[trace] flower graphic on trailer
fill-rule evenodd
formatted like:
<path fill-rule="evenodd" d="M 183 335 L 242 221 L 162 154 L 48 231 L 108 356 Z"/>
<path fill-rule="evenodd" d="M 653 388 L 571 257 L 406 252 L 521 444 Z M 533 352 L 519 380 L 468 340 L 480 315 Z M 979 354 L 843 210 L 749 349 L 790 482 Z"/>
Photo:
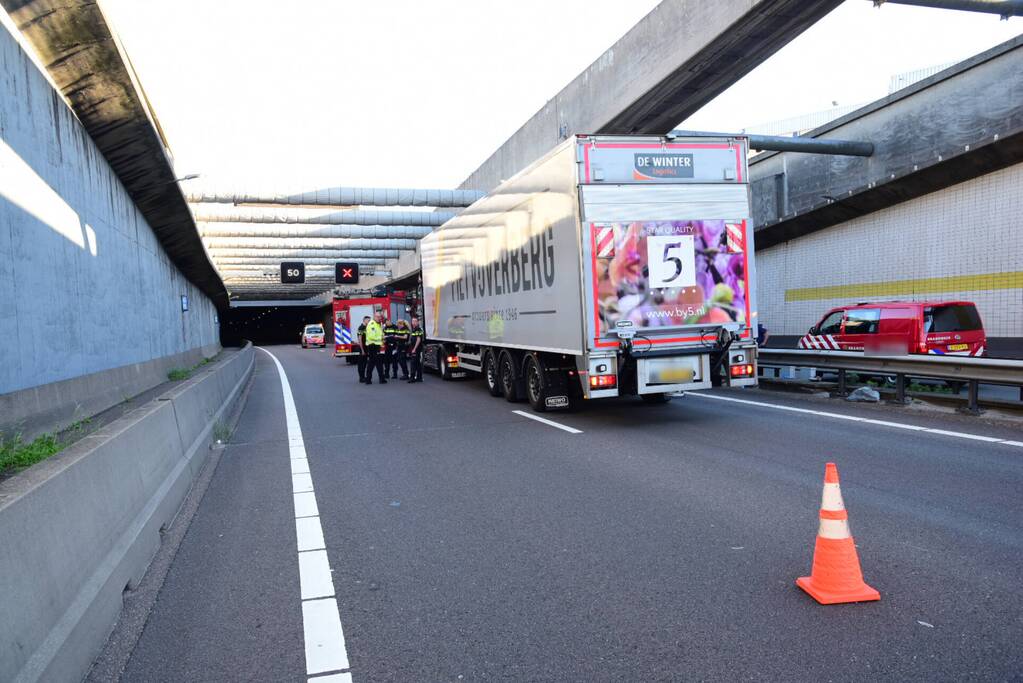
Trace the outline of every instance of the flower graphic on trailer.
<path fill-rule="evenodd" d="M 608 228 L 614 227 L 614 249 L 600 249 L 597 260 L 597 293 L 602 331 L 608 330 L 619 320 L 629 320 L 639 327 L 654 327 L 701 323 L 745 322 L 745 283 L 744 260 L 740 240 L 729 239 L 725 220 L 661 221 L 603 224 L 597 227 L 605 236 Z M 650 244 L 660 249 L 664 236 L 691 236 L 695 270 L 694 281 L 689 287 L 651 287 L 648 238 L 657 237 L 662 241 Z"/>

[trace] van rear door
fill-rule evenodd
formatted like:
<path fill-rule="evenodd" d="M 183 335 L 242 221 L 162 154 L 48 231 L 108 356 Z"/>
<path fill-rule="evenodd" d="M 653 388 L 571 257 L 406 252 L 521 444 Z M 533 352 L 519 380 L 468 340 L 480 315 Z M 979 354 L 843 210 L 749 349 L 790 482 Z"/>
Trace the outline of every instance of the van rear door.
<path fill-rule="evenodd" d="M 925 338 L 926 353 L 941 355 L 968 355 L 977 356 L 985 354 L 986 338 L 981 319 L 974 304 L 966 302 L 958 302 L 925 307 L 923 314 L 923 327 Z"/>

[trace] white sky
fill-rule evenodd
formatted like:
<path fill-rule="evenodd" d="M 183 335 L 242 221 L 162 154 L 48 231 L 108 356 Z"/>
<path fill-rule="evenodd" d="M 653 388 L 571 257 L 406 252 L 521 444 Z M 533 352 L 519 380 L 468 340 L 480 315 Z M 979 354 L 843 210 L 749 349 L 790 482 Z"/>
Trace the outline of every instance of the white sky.
<path fill-rule="evenodd" d="M 658 0 L 404 0 L 376 1 L 308 0 L 292 3 L 264 0 L 103 0 L 103 7 L 123 41 L 171 144 L 179 173 L 202 173 L 202 182 L 308 182 L 312 187 L 330 185 L 433 187 L 455 187 L 549 99 L 656 5 Z M 849 0 L 683 124 L 685 128 L 727 131 L 829 108 L 833 100 L 848 105 L 886 95 L 890 75 L 965 58 L 1023 32 L 1022 20 L 1001 21 L 995 16 L 887 5 L 877 10 L 866 0 Z"/>

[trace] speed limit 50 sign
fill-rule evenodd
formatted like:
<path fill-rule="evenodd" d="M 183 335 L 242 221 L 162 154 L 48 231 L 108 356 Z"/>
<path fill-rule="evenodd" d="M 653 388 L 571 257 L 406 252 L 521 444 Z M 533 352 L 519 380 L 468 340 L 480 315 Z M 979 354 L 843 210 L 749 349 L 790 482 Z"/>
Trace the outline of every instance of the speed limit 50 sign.
<path fill-rule="evenodd" d="M 305 268 L 303 262 L 281 262 L 281 282 L 285 284 L 300 284 L 305 282 Z"/>

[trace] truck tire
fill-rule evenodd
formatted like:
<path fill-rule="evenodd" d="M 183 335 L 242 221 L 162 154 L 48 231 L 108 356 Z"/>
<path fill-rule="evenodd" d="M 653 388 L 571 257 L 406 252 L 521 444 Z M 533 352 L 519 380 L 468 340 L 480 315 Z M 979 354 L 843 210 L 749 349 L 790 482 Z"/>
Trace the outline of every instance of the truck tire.
<path fill-rule="evenodd" d="M 498 363 L 494 353 L 490 351 L 486 351 L 483 361 L 483 375 L 490 395 L 497 397 L 501 396 L 503 392 L 499 376 Z"/>
<path fill-rule="evenodd" d="M 549 393 L 544 370 L 540 362 L 535 355 L 531 354 L 526 359 L 524 376 L 526 388 L 526 398 L 533 410 L 537 412 L 543 412 L 547 411 L 546 400 Z"/>
<path fill-rule="evenodd" d="M 452 378 L 450 368 L 447 361 L 447 353 L 443 348 L 438 348 L 438 356 L 437 354 L 439 373 L 443 381 L 450 381 Z"/>
<path fill-rule="evenodd" d="M 656 393 L 652 394 L 641 394 L 640 396 L 643 401 L 648 404 L 664 404 L 670 402 L 672 398 L 672 395 L 668 393 Z"/>
<path fill-rule="evenodd" d="M 500 356 L 499 365 L 499 374 L 502 392 L 505 398 L 509 402 L 517 402 L 519 399 L 517 388 L 517 381 L 514 370 L 514 363 L 511 355 L 506 352 Z"/>

